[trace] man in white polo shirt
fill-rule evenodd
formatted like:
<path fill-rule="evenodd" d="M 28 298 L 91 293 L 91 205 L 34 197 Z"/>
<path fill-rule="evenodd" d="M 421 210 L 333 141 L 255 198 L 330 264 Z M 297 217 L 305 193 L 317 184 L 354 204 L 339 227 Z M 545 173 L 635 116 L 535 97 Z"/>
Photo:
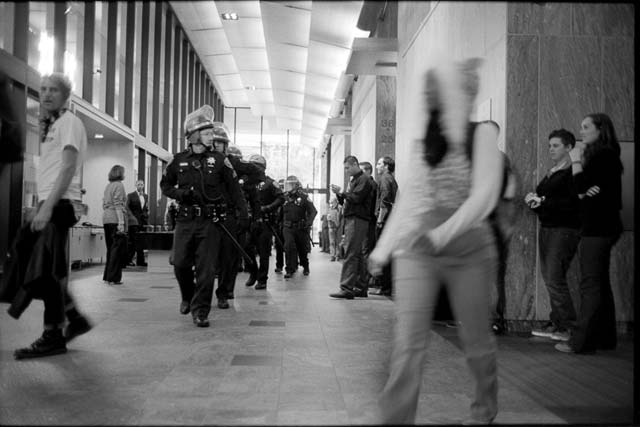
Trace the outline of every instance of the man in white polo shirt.
<path fill-rule="evenodd" d="M 33 251 L 29 256 L 29 267 L 21 284 L 23 294 L 29 289 L 34 289 L 33 294 L 41 297 L 44 303 L 44 331 L 41 337 L 28 347 L 16 350 L 13 356 L 17 359 L 40 357 L 66 352 L 66 342 L 91 329 L 89 321 L 77 311 L 67 288 L 68 272 L 66 251 L 69 229 L 78 221 L 75 208 L 81 201 L 81 167 L 86 150 L 87 138 L 83 124 L 77 117 L 66 109 L 71 90 L 71 81 L 61 73 L 54 73 L 43 77 L 41 85 L 40 98 L 45 117 L 41 120 L 40 158 L 38 163 L 37 180 L 39 203 L 35 217 L 18 233 L 26 238 L 34 239 Z M 19 309 L 10 308 L 9 313 L 17 318 L 26 307 L 24 303 Z M 64 331 L 65 315 L 69 322 Z"/>

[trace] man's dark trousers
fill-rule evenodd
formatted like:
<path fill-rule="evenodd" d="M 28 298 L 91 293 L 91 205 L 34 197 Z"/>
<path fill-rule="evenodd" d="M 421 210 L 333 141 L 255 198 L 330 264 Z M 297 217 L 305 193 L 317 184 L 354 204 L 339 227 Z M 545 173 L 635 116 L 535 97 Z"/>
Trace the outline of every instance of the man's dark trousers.
<path fill-rule="evenodd" d="M 298 266 L 298 256 L 303 269 L 309 269 L 308 252 L 309 236 L 306 228 L 294 228 L 285 226 L 283 230 L 285 247 L 286 273 L 294 273 Z"/>
<path fill-rule="evenodd" d="M 223 234 L 221 246 L 219 275 L 218 280 L 218 286 L 216 290 L 216 298 L 226 298 L 234 293 L 236 278 L 238 273 L 239 265 L 241 261 L 241 255 L 237 247 L 223 230 L 219 230 Z M 228 214 L 223 224 L 239 243 L 240 234 L 238 227 L 238 222 L 236 217 Z"/>
<path fill-rule="evenodd" d="M 376 281 L 380 285 L 380 289 L 383 295 L 392 295 L 392 278 L 391 267 L 392 263 L 390 262 L 383 267 L 381 275 L 377 277 Z M 376 241 L 378 240 L 384 228 L 384 224 L 383 227 L 376 227 Z"/>
<path fill-rule="evenodd" d="M 354 216 L 345 217 L 345 225 L 344 229 L 345 237 L 345 257 L 341 271 L 340 288 L 348 292 L 355 293 L 366 291 L 367 287 L 367 270 L 363 253 L 363 247 L 369 231 L 369 226 L 368 221 Z"/>
<path fill-rule="evenodd" d="M 128 255 L 127 262 L 133 262 L 134 255 L 136 255 L 136 264 L 139 266 L 143 265 L 145 262 L 143 246 L 141 241 L 137 237 L 137 233 L 143 230 L 144 226 L 138 225 L 130 225 L 128 228 Z"/>
<path fill-rule="evenodd" d="M 251 272 L 254 273 L 258 283 L 266 283 L 268 279 L 269 259 L 271 252 L 273 234 L 268 224 L 264 222 L 261 221 L 253 223 L 251 233 L 253 244 L 252 246 L 256 249 L 259 259 L 258 265 L 254 265 Z"/>
<path fill-rule="evenodd" d="M 174 232 L 173 261 L 175 274 L 179 284 L 183 301 L 190 301 L 191 314 L 195 317 L 207 317 L 210 311 L 215 273 L 215 266 L 222 238 L 221 232 L 213 222 L 203 216 L 192 218 L 179 218 L 176 223 L 176 228 Z M 194 278 L 193 265 L 195 265 L 195 285 Z"/>

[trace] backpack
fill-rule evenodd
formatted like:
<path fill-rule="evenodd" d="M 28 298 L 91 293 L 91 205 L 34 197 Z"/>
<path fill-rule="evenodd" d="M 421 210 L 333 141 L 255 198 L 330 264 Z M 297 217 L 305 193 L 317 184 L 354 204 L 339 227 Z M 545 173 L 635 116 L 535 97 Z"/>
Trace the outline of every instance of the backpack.
<path fill-rule="evenodd" d="M 517 207 L 516 198 L 520 185 L 520 176 L 507 155 L 501 151 L 500 153 L 503 159 L 503 175 L 499 199 L 493 211 L 489 214 L 488 219 L 497 240 L 503 244 L 507 244 L 512 235 L 514 230 L 517 217 Z M 467 155 L 471 161 L 472 156 L 473 134 L 478 123 L 471 123 L 468 134 L 467 143 Z"/>

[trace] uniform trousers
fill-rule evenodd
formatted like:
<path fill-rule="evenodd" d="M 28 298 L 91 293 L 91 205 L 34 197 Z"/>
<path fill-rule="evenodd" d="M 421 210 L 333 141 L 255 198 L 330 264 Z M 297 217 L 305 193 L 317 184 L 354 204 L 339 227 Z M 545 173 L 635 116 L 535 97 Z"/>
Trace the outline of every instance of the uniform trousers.
<path fill-rule="evenodd" d="M 419 251 L 407 252 L 394 255 L 393 264 L 396 320 L 394 336 L 394 345 L 391 357 L 389 378 L 379 398 L 381 424 L 414 424 L 432 319 L 440 286 L 446 286 L 455 316 L 462 323 L 458 329 L 475 387 L 475 394 L 471 406 L 471 418 L 483 422 L 491 421 L 497 415 L 497 381 L 496 342 L 490 327 L 489 316 L 490 292 L 496 277 L 496 248 L 487 226 L 472 229 L 458 238 L 436 257 Z"/>
<path fill-rule="evenodd" d="M 338 245 L 340 240 L 340 236 L 338 232 L 338 227 L 334 225 L 333 227 L 330 224 L 328 233 L 329 237 L 329 251 L 332 257 L 337 259 L 339 256 L 338 249 Z"/>
<path fill-rule="evenodd" d="M 218 279 L 218 286 L 216 290 L 216 298 L 226 298 L 234 293 L 236 279 L 238 274 L 239 266 L 242 261 L 242 256 L 237 247 L 225 232 L 221 230 L 219 231 L 223 233 L 221 245 L 219 274 Z M 228 214 L 223 224 L 240 245 L 241 242 L 237 218 L 233 215 Z"/>
<path fill-rule="evenodd" d="M 252 223 L 251 232 L 252 250 L 257 253 L 259 262 L 251 267 L 250 274 L 256 278 L 259 283 L 266 283 L 268 279 L 269 260 L 271 253 L 273 234 L 268 224 L 263 221 Z M 249 255 L 255 257 L 251 252 Z"/>
<path fill-rule="evenodd" d="M 284 265 L 284 246 L 280 242 L 284 243 L 283 227 L 279 224 L 274 225 L 274 229 L 278 237 L 278 238 L 274 239 L 274 244 L 276 252 L 276 269 L 282 269 Z"/>
<path fill-rule="evenodd" d="M 308 254 L 309 242 L 309 236 L 306 228 L 298 228 L 284 227 L 283 229 L 285 249 L 286 273 L 294 273 L 298 267 L 298 259 L 305 270 L 309 268 Z"/>
<path fill-rule="evenodd" d="M 222 233 L 212 221 L 202 216 L 192 218 L 179 218 L 176 222 L 176 227 L 174 231 L 173 254 L 174 272 L 180 287 L 182 301 L 190 301 L 190 309 L 193 317 L 207 317 L 211 308 L 215 270 L 222 239 Z M 193 269 L 195 264 L 195 278 Z"/>

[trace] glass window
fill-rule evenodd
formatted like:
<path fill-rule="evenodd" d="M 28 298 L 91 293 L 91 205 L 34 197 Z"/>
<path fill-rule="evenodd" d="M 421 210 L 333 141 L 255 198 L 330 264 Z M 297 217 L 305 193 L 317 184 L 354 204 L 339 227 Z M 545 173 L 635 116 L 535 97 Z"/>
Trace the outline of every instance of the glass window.
<path fill-rule="evenodd" d="M 83 87 L 83 78 L 82 74 L 84 46 L 84 21 L 85 7 L 84 2 L 68 2 L 67 15 L 66 13 L 67 24 L 66 45 L 64 63 L 64 72 L 70 79 L 72 83 L 72 89 L 75 94 L 81 95 Z"/>
<path fill-rule="evenodd" d="M 124 29 L 126 25 L 127 13 L 127 6 L 126 2 L 118 2 L 117 11 L 116 53 L 115 75 L 114 98 L 114 117 L 116 120 L 123 121 L 124 113 L 124 105 L 125 99 L 124 95 L 125 79 L 126 35 Z"/>
<path fill-rule="evenodd" d="M 99 109 L 104 111 L 105 107 L 106 81 L 107 45 L 108 13 L 108 2 L 95 2 L 95 10 L 96 14 L 95 21 L 95 34 L 94 57 L 93 92 L 93 105 Z"/>
<path fill-rule="evenodd" d="M 14 2 L 0 2 L 0 48 L 3 49 L 13 55 L 14 36 L 14 13 L 15 11 Z"/>
<path fill-rule="evenodd" d="M 149 43 L 147 69 L 148 73 L 147 78 L 146 119 L 146 137 L 151 140 L 152 134 L 153 118 L 152 114 L 153 110 L 153 92 L 154 70 L 154 62 L 156 53 L 155 50 L 155 10 L 158 3 L 152 2 L 149 5 Z"/>
<path fill-rule="evenodd" d="M 162 193 L 159 187 L 159 184 L 162 178 L 162 175 L 167 163 L 158 158 L 157 177 L 157 196 L 158 200 L 157 201 L 156 218 L 155 225 L 160 225 L 164 224 L 164 213 L 166 209 L 167 198 Z"/>
<path fill-rule="evenodd" d="M 159 3 L 156 7 L 161 7 L 163 11 L 162 15 L 160 32 L 161 30 L 161 42 L 159 51 L 160 57 L 159 74 L 160 80 L 158 88 L 159 92 L 159 113 L 158 121 L 153 124 L 158 130 L 158 145 L 162 147 L 167 145 L 166 141 L 164 141 L 164 135 L 163 128 L 169 124 L 163 122 L 164 112 L 164 105 L 165 101 L 164 96 L 165 74 L 165 61 L 167 60 L 165 57 L 166 35 L 167 37 L 165 14 L 166 16 L 165 3 Z"/>
<path fill-rule="evenodd" d="M 52 72 L 54 67 L 54 60 L 53 56 L 54 46 L 53 32 L 54 12 L 55 3 L 51 2 L 29 2 L 29 19 L 28 42 L 28 51 L 27 64 L 36 69 L 42 74 L 47 74 Z"/>
<path fill-rule="evenodd" d="M 141 74 L 141 51 L 142 23 L 142 2 L 135 2 L 135 30 L 134 49 L 133 96 L 132 119 L 132 129 L 139 133 L 140 129 L 140 88 L 141 82 L 140 78 Z"/>

